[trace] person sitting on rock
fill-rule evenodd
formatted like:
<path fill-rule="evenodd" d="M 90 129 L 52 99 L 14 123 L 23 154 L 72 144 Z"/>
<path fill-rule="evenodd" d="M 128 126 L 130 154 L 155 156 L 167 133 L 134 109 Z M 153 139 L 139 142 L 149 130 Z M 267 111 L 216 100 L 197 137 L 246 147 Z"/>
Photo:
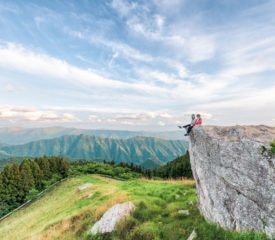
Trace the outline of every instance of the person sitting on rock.
<path fill-rule="evenodd" d="M 202 119 L 200 114 L 197 114 L 196 116 L 196 120 L 194 126 L 197 125 L 202 125 Z"/>
<path fill-rule="evenodd" d="M 202 125 L 202 119 L 200 114 L 197 114 L 196 117 L 195 121 L 193 123 L 193 120 L 189 126 L 187 126 L 187 133 L 183 136 L 189 136 L 190 133 L 194 126 Z"/>
<path fill-rule="evenodd" d="M 195 114 L 192 114 L 191 117 L 191 123 L 183 126 L 177 126 L 180 128 L 188 128 L 192 126 L 194 126 L 192 125 L 196 122 L 196 118 Z"/>

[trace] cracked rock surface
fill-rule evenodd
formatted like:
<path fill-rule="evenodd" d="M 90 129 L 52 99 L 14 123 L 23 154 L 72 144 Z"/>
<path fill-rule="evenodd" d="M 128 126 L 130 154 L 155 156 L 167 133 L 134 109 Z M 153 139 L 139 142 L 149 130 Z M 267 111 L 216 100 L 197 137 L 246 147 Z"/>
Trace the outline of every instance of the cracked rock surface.
<path fill-rule="evenodd" d="M 190 136 L 190 152 L 192 169 L 196 184 L 199 203 L 199 208 L 201 212 L 207 220 L 217 223 L 225 228 L 238 230 L 251 229 L 264 232 L 271 237 L 275 237 L 275 159 L 268 151 L 270 142 L 275 139 L 275 128 L 264 126 L 242 126 L 226 127 L 204 126 L 199 126 L 194 128 Z"/>

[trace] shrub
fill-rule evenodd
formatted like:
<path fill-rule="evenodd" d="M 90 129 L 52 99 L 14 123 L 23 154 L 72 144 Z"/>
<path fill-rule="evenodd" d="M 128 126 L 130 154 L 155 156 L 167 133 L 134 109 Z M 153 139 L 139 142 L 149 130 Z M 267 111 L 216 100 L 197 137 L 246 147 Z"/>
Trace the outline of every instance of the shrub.
<path fill-rule="evenodd" d="M 27 196 L 26 197 L 27 202 L 28 200 L 32 200 L 36 199 L 39 192 L 37 189 L 33 188 L 29 191 L 29 192 Z"/>
<path fill-rule="evenodd" d="M 135 229 L 134 230 L 131 235 L 131 240 L 152 240 L 159 239 L 159 236 L 160 234 L 158 226 L 151 222 L 148 222 L 139 226 Z"/>
<path fill-rule="evenodd" d="M 136 209 L 133 214 L 133 217 L 139 221 L 139 222 L 143 222 L 147 221 L 151 219 L 152 215 L 151 211 L 150 211 L 145 203 L 146 202 L 141 201 L 138 205 Z"/>
<path fill-rule="evenodd" d="M 116 231 L 116 235 L 118 235 L 119 239 L 127 239 L 127 234 L 128 234 L 133 231 L 134 228 L 138 225 L 138 221 L 132 217 L 130 217 L 120 222 L 117 227 Z"/>
<path fill-rule="evenodd" d="M 138 230 L 140 231 L 135 231 L 132 237 L 132 240 L 154 240 L 155 238 L 154 234 L 151 232 L 144 231 Z"/>

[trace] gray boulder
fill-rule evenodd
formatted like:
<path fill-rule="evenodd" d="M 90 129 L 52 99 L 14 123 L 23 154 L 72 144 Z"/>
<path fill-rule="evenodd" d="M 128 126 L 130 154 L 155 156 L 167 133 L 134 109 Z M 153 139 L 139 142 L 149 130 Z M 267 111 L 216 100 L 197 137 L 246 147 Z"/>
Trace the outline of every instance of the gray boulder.
<path fill-rule="evenodd" d="M 118 204 L 114 205 L 114 206 L 105 212 L 101 219 L 97 222 L 94 225 L 91 230 L 91 233 L 94 235 L 100 233 L 107 233 L 112 232 L 115 228 L 116 224 L 124 218 L 128 216 L 135 208 L 134 204 L 131 202 L 124 202 L 126 203 Z"/>
<path fill-rule="evenodd" d="M 86 183 L 84 184 L 83 184 L 79 186 L 78 186 L 76 190 L 78 191 L 76 192 L 80 192 L 90 188 L 94 185 L 90 183 Z"/>
<path fill-rule="evenodd" d="M 275 128 L 264 126 L 247 126 L 221 127 L 208 126 L 204 127 L 194 127 L 190 137 L 190 152 L 192 169 L 196 184 L 200 211 L 206 219 L 228 229 L 245 230 L 249 229 L 264 232 L 271 237 L 275 237 L 275 159 L 268 151 L 270 143 L 275 137 Z"/>
<path fill-rule="evenodd" d="M 190 235 L 187 240 L 193 240 L 197 238 L 197 233 L 195 231 L 194 229 Z"/>

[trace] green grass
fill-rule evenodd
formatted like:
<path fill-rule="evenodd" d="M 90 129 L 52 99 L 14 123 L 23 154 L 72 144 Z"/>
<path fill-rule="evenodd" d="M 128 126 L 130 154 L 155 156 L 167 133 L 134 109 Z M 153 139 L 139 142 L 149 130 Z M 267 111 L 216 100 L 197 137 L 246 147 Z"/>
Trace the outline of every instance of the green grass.
<path fill-rule="evenodd" d="M 125 181 L 118 181 L 93 175 L 82 175 L 70 179 L 55 188 L 46 195 L 28 207 L 17 212 L 9 217 L 0 224 L 0 239 L 10 239 L 14 240 L 19 239 L 59 239 L 68 240 L 72 239 L 123 240 L 151 240 L 155 239 L 166 240 L 187 239 L 194 228 L 198 234 L 198 240 L 214 239 L 219 240 L 266 240 L 267 238 L 263 235 L 255 233 L 237 233 L 224 230 L 208 223 L 202 218 L 197 209 L 197 201 L 195 189 L 193 181 L 155 181 L 140 179 Z M 124 202 L 129 200 L 134 202 L 136 209 L 130 217 L 119 223 L 116 229 L 113 233 L 102 236 L 93 236 L 89 235 L 89 231 L 94 223 L 101 217 L 104 212 L 116 203 Z M 93 184 L 91 188 L 80 192 L 76 192 L 76 188 L 80 185 L 89 182 Z M 188 216 L 179 215 L 177 211 L 181 209 L 188 209 L 191 214 Z"/>
<path fill-rule="evenodd" d="M 275 154 L 275 139 L 271 144 L 271 150 L 272 154 Z"/>

